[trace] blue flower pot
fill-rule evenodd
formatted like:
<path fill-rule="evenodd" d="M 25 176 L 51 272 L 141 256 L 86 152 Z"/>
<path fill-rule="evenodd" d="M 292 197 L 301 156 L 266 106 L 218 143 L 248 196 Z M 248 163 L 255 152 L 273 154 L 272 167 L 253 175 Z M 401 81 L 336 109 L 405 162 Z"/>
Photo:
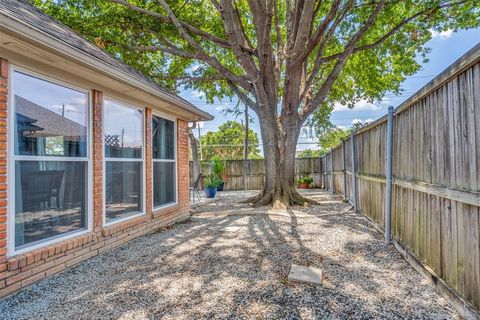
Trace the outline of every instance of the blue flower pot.
<path fill-rule="evenodd" d="M 223 191 L 224 187 L 224 184 L 226 183 L 222 182 L 217 188 L 217 191 Z"/>
<path fill-rule="evenodd" d="M 211 188 L 204 188 L 205 193 L 207 198 L 214 198 L 216 194 L 217 190 L 217 188 L 215 187 Z"/>

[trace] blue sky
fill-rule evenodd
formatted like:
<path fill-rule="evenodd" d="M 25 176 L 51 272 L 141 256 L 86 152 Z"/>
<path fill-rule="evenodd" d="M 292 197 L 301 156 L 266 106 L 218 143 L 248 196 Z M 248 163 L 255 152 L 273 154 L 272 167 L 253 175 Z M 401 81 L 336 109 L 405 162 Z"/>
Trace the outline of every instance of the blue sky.
<path fill-rule="evenodd" d="M 387 111 L 389 105 L 396 107 L 421 88 L 480 41 L 480 28 L 463 31 L 455 32 L 448 31 L 434 34 L 432 39 L 427 45 L 432 49 L 428 56 L 429 62 L 423 65 L 421 70 L 414 75 L 407 78 L 402 85 L 404 92 L 399 96 L 387 93 L 382 101 L 374 104 L 363 102 L 356 104 L 354 110 L 338 105 L 332 114 L 331 119 L 336 126 L 349 127 L 353 124 L 351 123 L 359 120 L 366 121 L 372 121 L 384 115 Z M 180 95 L 202 109 L 210 113 L 215 116 L 215 120 L 204 123 L 202 134 L 208 131 L 217 131 L 219 126 L 227 120 L 235 120 L 234 116 L 226 116 L 220 111 L 224 108 L 235 105 L 237 101 L 221 101 L 214 104 L 207 104 L 200 93 L 192 90 L 187 90 L 180 93 Z M 297 150 L 302 150 L 308 148 L 314 149 L 318 148 L 316 139 L 309 138 L 305 135 L 300 138 Z M 252 128 L 260 135 L 258 118 L 254 117 L 254 122 Z"/>

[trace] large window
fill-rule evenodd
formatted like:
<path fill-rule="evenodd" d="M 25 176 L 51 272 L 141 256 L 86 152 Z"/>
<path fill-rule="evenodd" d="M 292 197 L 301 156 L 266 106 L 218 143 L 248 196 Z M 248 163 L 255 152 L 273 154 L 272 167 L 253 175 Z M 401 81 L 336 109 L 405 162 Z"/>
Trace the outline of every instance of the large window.
<path fill-rule="evenodd" d="M 10 129 L 13 137 L 13 164 L 10 171 L 13 184 L 13 192 L 10 200 L 14 215 L 13 223 L 14 227 L 13 245 L 16 252 L 23 249 L 87 229 L 88 159 L 88 121 L 89 97 L 88 92 L 74 89 L 35 77 L 19 71 L 14 71 L 12 75 L 13 101 L 13 127 Z"/>
<path fill-rule="evenodd" d="M 143 148 L 144 138 L 143 119 L 143 111 L 137 108 L 131 107 L 121 103 L 110 100 L 105 100 L 104 117 L 105 176 L 105 218 L 107 223 L 126 218 L 143 213 Z"/>
<path fill-rule="evenodd" d="M 152 121 L 152 147 L 153 169 L 153 202 L 154 208 L 174 203 L 176 203 L 176 177 L 175 140 L 175 122 L 157 116 L 153 116 Z"/>

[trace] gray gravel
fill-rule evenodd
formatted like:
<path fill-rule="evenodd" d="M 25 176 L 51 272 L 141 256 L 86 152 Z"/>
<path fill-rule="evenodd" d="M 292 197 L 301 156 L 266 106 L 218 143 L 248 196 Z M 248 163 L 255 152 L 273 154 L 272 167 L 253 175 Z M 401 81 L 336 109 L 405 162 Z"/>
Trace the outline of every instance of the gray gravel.
<path fill-rule="evenodd" d="M 255 209 L 237 202 L 249 193 L 222 192 L 218 201 L 196 209 L 193 217 L 189 221 L 133 241 L 115 250 L 95 257 L 0 302 L 0 318 L 9 319 L 237 319 L 312 319 L 317 318 L 340 319 L 456 319 L 461 318 L 445 300 L 401 258 L 394 248 L 385 248 L 380 234 L 370 227 L 365 218 L 353 212 L 340 198 L 318 191 L 310 191 L 309 195 L 322 202 L 319 206 L 293 207 L 286 216 L 275 212 L 266 215 L 267 208 Z M 291 263 L 324 269 L 324 285 L 317 287 L 301 284 L 288 284 L 287 278 Z M 236 232 L 221 231 L 227 227 L 242 227 Z"/>

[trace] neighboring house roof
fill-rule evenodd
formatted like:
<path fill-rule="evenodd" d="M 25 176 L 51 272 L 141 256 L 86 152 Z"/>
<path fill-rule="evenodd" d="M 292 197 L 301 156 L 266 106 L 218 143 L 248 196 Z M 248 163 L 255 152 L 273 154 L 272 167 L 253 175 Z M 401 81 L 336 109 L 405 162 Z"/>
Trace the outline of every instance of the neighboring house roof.
<path fill-rule="evenodd" d="M 124 63 L 79 35 L 71 29 L 46 14 L 31 4 L 24 0 L 0 0 L 0 14 L 21 22 L 30 28 L 39 30 L 85 54 L 86 54 L 99 60 L 103 63 L 120 71 L 125 75 L 141 82 L 145 86 L 155 90 L 157 95 L 163 99 L 167 98 L 171 102 L 199 116 L 204 120 L 212 120 L 213 116 L 206 112 L 198 108 L 186 100 L 160 86 L 154 81 L 135 69 Z"/>
<path fill-rule="evenodd" d="M 15 109 L 17 116 L 23 125 L 23 127 L 18 130 L 26 131 L 30 131 L 29 136 L 34 137 L 42 137 L 61 136 L 72 137 L 72 139 L 76 141 L 82 137 L 86 137 L 86 127 L 59 114 L 32 102 L 15 94 Z"/>

